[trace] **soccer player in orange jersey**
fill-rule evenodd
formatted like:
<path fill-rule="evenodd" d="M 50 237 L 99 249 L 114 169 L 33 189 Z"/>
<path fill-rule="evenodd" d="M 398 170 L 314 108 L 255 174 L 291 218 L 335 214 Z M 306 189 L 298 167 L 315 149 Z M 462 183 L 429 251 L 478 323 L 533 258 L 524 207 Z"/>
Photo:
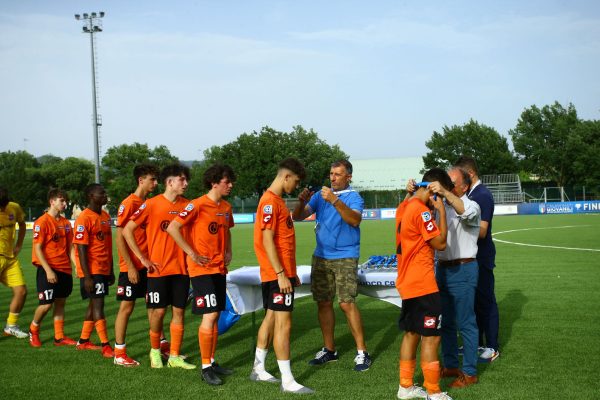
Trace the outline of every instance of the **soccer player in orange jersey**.
<path fill-rule="evenodd" d="M 294 227 L 290 212 L 281 196 L 285 193 L 289 194 L 294 191 L 305 176 L 305 170 L 303 164 L 295 158 L 289 158 L 280 162 L 276 177 L 259 201 L 254 229 L 254 248 L 259 263 L 262 284 L 263 302 L 266 313 L 258 332 L 254 364 L 250 377 L 252 381 L 277 382 L 279 381 L 265 370 L 265 359 L 272 339 L 281 377 L 281 389 L 285 392 L 304 394 L 311 394 L 313 390 L 296 382 L 291 371 L 290 360 L 290 337 L 294 296 L 294 286 L 298 284 L 295 255 L 296 248 Z"/>
<path fill-rule="evenodd" d="M 72 292 L 73 284 L 71 261 L 70 257 L 72 248 L 73 232 L 70 222 L 60 214 L 66 209 L 68 198 L 66 193 L 59 189 L 51 189 L 48 194 L 49 209 L 34 222 L 33 233 L 32 262 L 37 269 L 36 279 L 39 305 L 36 309 L 29 329 L 30 343 L 32 347 L 41 347 L 41 342 L 39 336 L 41 322 L 53 305 L 54 333 L 54 346 L 75 345 L 76 341 L 64 335 L 64 314 L 66 299 Z"/>
<path fill-rule="evenodd" d="M 102 185 L 95 183 L 87 186 L 84 191 L 89 206 L 78 216 L 75 222 L 74 243 L 77 249 L 76 256 L 77 275 L 80 279 L 80 290 L 83 299 L 89 299 L 82 330 L 77 346 L 77 350 L 96 350 L 100 348 L 91 343 L 89 339 L 92 331 L 95 327 L 101 343 L 102 355 L 107 358 L 114 358 L 114 353 L 108 339 L 104 309 L 104 298 L 109 292 L 109 286 L 113 284 L 115 280 L 113 268 L 111 220 L 109 214 L 101 209 L 107 202 L 107 193 Z"/>
<path fill-rule="evenodd" d="M 202 315 L 202 321 L 199 327 L 198 335 L 202 364 L 201 378 L 210 385 L 219 385 L 223 382 L 218 375 L 229 375 L 234 372 L 217 364 L 214 358 L 218 336 L 218 323 L 220 312 L 225 309 L 226 295 L 226 281 L 227 267 L 232 257 L 231 236 L 230 229 L 234 224 L 231 205 L 223 199 L 230 194 L 235 178 L 233 170 L 228 165 L 214 164 L 204 172 L 204 185 L 210 192 L 189 203 L 181 213 L 171 222 L 167 231 L 187 255 L 188 272 L 190 276 L 194 294 L 193 313 Z M 181 233 L 182 226 L 189 226 L 191 230 L 190 240 L 186 240 Z"/>
<path fill-rule="evenodd" d="M 452 188 L 452 183 L 447 173 L 443 169 L 435 168 L 426 172 L 423 178 L 424 186 L 418 186 L 411 180 L 407 186 L 407 191 L 411 194 L 398 206 L 396 218 L 396 237 L 398 260 L 398 276 L 395 284 L 403 301 L 399 324 L 400 329 L 405 332 L 400 346 L 399 375 L 400 384 L 397 395 L 399 399 L 425 398 L 435 400 L 452 400 L 445 392 L 441 392 L 439 385 L 440 373 L 438 350 L 440 344 L 442 307 L 440 295 L 434 273 L 434 250 L 444 250 L 446 246 L 447 230 L 445 209 L 441 197 L 433 195 L 430 182 L 438 182 L 445 187 Z M 416 354 L 419 343 L 421 343 L 421 366 L 423 373 L 425 390 L 413 383 L 414 373 L 416 366 Z M 431 212 L 434 208 L 438 214 L 439 228 Z"/>
<path fill-rule="evenodd" d="M 147 308 L 153 309 L 150 321 L 150 360 L 152 368 L 162 368 L 160 341 L 164 317 L 168 306 L 172 305 L 172 317 L 170 325 L 171 342 L 168 366 L 187 369 L 195 369 L 195 365 L 185 362 L 180 353 L 184 330 L 184 315 L 189 289 L 189 278 L 185 262 L 185 255 L 166 231 L 170 222 L 190 203 L 183 196 L 188 186 L 189 168 L 180 164 L 173 164 L 162 168 L 160 176 L 165 186 L 165 192 L 146 201 L 133 215 L 123 230 L 123 234 L 130 248 L 135 255 L 148 270 L 148 280 L 146 298 Z M 145 226 L 148 249 L 148 254 L 143 253 L 135 239 L 134 233 L 140 226 Z M 187 228 L 182 234 L 187 238 Z"/>
<path fill-rule="evenodd" d="M 116 297 L 120 304 L 118 313 L 115 322 L 115 353 L 114 364 L 129 367 L 138 366 L 139 362 L 131 358 L 127 355 L 125 339 L 128 322 L 134 308 L 136 299 L 145 297 L 147 286 L 147 269 L 128 247 L 123 236 L 123 229 L 133 215 L 146 200 L 146 196 L 156 188 L 159 171 L 156 166 L 149 164 L 141 164 L 134 167 L 133 174 L 137 184 L 136 190 L 121 202 L 118 211 L 116 237 L 116 243 L 119 254 L 119 261 L 120 271 Z M 136 242 L 142 251 L 147 255 L 147 247 L 145 229 L 137 229 L 134 234 Z M 148 318 L 150 319 L 152 309 L 148 309 Z"/>

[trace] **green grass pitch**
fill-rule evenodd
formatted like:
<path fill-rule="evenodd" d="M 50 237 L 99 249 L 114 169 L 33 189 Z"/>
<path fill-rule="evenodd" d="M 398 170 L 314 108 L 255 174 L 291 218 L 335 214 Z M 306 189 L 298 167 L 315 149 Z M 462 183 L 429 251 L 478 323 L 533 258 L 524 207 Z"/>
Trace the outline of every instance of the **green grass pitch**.
<path fill-rule="evenodd" d="M 496 294 L 500 310 L 501 357 L 493 363 L 479 366 L 480 384 L 467 388 L 448 391 L 456 399 L 497 399 L 600 398 L 598 378 L 600 361 L 600 215 L 545 215 L 541 216 L 507 216 L 494 218 L 495 237 L 504 242 L 497 242 Z M 249 382 L 248 377 L 253 360 L 251 351 L 253 344 L 252 316 L 246 315 L 228 332 L 219 338 L 217 358 L 221 364 L 235 369 L 235 375 L 226 378 L 223 386 L 212 388 L 201 381 L 197 371 L 150 369 L 148 329 L 143 303 L 139 301 L 127 331 L 128 353 L 142 363 L 141 367 L 128 369 L 115 366 L 97 352 L 79 352 L 72 348 L 52 346 L 52 315 L 48 315 L 42 325 L 41 336 L 43 348 L 32 349 L 27 341 L 9 337 L 0 337 L 0 397 L 7 399 L 189 399 L 208 398 L 231 399 L 273 399 L 291 397 L 280 393 L 279 386 Z M 368 373 L 353 372 L 354 344 L 343 316 L 337 307 L 336 339 L 341 361 L 320 368 L 308 367 L 307 362 L 322 345 L 314 302 L 309 297 L 298 300 L 293 316 L 292 349 L 292 369 L 298 381 L 317 390 L 314 399 L 395 399 L 398 383 L 398 353 L 401 336 L 396 327 L 399 308 L 361 295 L 358 301 L 363 317 L 368 349 L 375 359 Z M 392 254 L 394 250 L 394 221 L 363 221 L 361 261 L 374 254 Z M 238 225 L 233 229 L 234 251 L 233 268 L 257 264 L 252 249 L 252 225 Z M 29 234 L 20 257 L 29 290 L 28 298 L 19 322 L 23 329 L 27 328 L 37 304 L 34 269 L 30 264 L 31 240 Z M 80 298 L 77 278 L 74 291 L 67 303 L 65 333 L 76 339 L 80 332 L 85 304 Z M 298 264 L 308 264 L 314 244 L 313 223 L 297 223 Z M 195 364 L 199 363 L 197 332 L 199 319 L 187 312 L 183 350 Z M 117 308 L 113 286 L 105 308 L 111 343 L 114 339 L 114 320 Z M 0 318 L 4 324 L 11 292 L 3 286 L 0 290 Z M 270 351 L 266 367 L 278 376 L 274 353 Z M 416 381 L 422 383 L 422 375 L 417 367 Z M 262 312 L 256 312 L 257 325 L 261 322 Z M 442 380 L 442 389 L 447 390 L 448 380 Z"/>

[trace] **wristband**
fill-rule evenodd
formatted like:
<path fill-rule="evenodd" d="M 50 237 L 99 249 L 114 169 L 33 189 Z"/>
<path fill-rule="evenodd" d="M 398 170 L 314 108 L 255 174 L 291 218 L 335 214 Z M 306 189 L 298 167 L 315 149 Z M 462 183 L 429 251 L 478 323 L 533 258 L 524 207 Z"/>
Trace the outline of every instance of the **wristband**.
<path fill-rule="evenodd" d="M 339 201 L 339 196 L 338 199 L 337 197 L 335 201 L 331 203 L 333 206 Z"/>
<path fill-rule="evenodd" d="M 284 270 L 282 270 L 278 272 L 275 274 L 278 275 L 284 272 Z"/>

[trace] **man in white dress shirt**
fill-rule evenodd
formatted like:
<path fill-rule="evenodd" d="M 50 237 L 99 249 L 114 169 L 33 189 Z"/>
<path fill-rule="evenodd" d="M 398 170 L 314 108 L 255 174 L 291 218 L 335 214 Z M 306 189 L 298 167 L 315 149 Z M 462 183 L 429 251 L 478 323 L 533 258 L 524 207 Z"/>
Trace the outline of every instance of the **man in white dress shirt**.
<path fill-rule="evenodd" d="M 457 377 L 449 386 L 457 388 L 464 387 L 477 383 L 478 331 L 474 307 L 474 299 L 478 280 L 477 243 L 481 214 L 479 205 L 466 196 L 470 185 L 470 178 L 467 172 L 458 168 L 453 168 L 447 172 L 455 186 L 451 192 L 431 183 L 432 190 L 445 198 L 446 217 L 448 228 L 447 245 L 445 250 L 437 252 L 438 263 L 436 273 L 436 278 L 442 299 L 442 357 L 444 366 L 441 370 L 441 377 Z M 459 368 L 457 328 L 462 338 L 464 351 L 462 370 Z"/>

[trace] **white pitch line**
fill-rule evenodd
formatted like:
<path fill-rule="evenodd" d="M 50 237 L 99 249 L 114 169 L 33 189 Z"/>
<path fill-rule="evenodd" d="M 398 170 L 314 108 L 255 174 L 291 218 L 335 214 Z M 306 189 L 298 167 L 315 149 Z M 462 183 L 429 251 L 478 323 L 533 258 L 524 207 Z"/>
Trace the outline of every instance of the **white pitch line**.
<path fill-rule="evenodd" d="M 572 250 L 581 251 L 585 251 L 600 252 L 600 249 L 596 249 L 576 248 L 556 246 L 541 245 L 531 244 L 501 240 L 494 237 L 493 241 L 509 244 L 531 247 L 549 248 L 556 249 Z M 537 230 L 570 228 L 587 227 L 592 225 L 578 225 L 576 226 L 561 226 L 553 227 L 531 228 L 517 229 L 498 232 L 491 234 L 494 236 L 501 234 L 522 231 Z"/>

